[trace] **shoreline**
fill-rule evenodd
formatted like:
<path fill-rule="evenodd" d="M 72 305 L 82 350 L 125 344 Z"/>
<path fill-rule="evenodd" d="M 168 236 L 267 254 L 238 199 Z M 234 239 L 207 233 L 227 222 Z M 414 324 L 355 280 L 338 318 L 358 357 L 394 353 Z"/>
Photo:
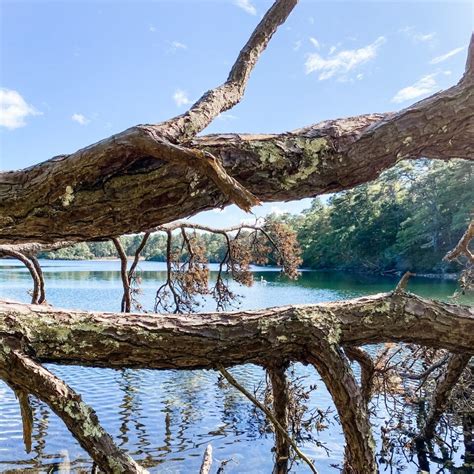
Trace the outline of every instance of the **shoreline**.
<path fill-rule="evenodd" d="M 303 267 L 298 270 L 304 272 L 340 272 L 349 273 L 354 275 L 375 276 L 399 278 L 403 275 L 404 271 L 386 272 L 367 272 L 336 268 L 318 269 L 307 267 Z M 421 278 L 454 281 L 459 278 L 459 273 L 450 272 L 442 273 L 427 272 L 425 273 L 417 273 L 412 278 L 420 277 Z M 98 257 L 90 259 L 71 258 L 67 259 L 63 258 L 59 259 L 46 258 L 44 257 L 39 260 L 52 261 L 83 262 L 105 261 L 103 262 L 120 261 L 117 257 Z M 165 263 L 165 260 L 148 260 L 140 258 L 141 262 Z M 279 270 L 279 267 L 271 266 L 263 266 L 259 268 L 266 269 L 275 268 L 275 271 Z M 133 261 L 133 257 L 128 255 L 127 259 Z M 4 260 L 16 260 L 13 258 L 7 258 Z M 211 260 L 210 264 L 217 264 L 220 262 L 212 262 Z M 258 269 L 253 271 L 259 271 Z"/>

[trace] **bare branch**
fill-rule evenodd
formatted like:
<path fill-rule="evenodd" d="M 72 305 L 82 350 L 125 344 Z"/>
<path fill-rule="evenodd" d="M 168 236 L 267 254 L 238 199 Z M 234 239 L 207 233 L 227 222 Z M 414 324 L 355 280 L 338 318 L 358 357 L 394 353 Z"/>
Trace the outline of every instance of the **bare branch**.
<path fill-rule="evenodd" d="M 456 259 L 462 255 L 466 256 L 471 264 L 474 264 L 474 255 L 469 248 L 469 244 L 474 237 L 474 221 L 471 221 L 467 229 L 459 241 L 454 249 L 447 253 L 444 259 L 450 261 Z"/>
<path fill-rule="evenodd" d="M 469 362 L 471 358 L 471 354 L 451 354 L 445 371 L 438 383 L 433 394 L 430 405 L 430 409 L 423 427 L 420 432 L 419 439 L 428 441 L 432 439 L 438 422 L 446 408 L 451 393 Z"/>
<path fill-rule="evenodd" d="M 279 26 L 284 23 L 296 4 L 298 0 L 276 0 L 274 4 L 266 13 L 239 54 L 224 84 L 207 92 L 184 114 L 164 123 L 167 138 L 171 141 L 186 141 L 192 138 L 205 128 L 221 113 L 235 106 L 242 99 L 249 77 L 259 58 Z"/>
<path fill-rule="evenodd" d="M 368 404 L 371 398 L 373 389 L 373 379 L 375 372 L 374 362 L 368 353 L 359 347 L 345 346 L 344 350 L 349 359 L 357 362 L 361 369 L 361 391 L 364 401 Z"/>
<path fill-rule="evenodd" d="M 299 448 L 293 439 L 288 434 L 284 427 L 279 422 L 270 410 L 257 399 L 238 382 L 235 379 L 224 367 L 223 365 L 218 364 L 217 367 L 228 382 L 238 390 L 256 406 L 262 411 L 263 411 L 269 420 L 271 421 L 275 428 L 286 441 L 293 449 L 298 457 L 305 462 L 314 474 L 318 473 L 312 462 Z"/>

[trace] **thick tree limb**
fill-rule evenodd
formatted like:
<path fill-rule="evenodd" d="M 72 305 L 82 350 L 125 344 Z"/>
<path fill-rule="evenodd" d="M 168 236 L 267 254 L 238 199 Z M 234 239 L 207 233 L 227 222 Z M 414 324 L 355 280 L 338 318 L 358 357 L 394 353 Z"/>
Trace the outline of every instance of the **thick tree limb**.
<path fill-rule="evenodd" d="M 375 459 L 375 443 L 373 439 L 369 416 L 366 403 L 362 396 L 349 364 L 340 347 L 329 339 L 319 340 L 306 359 L 314 365 L 330 393 L 337 410 L 346 441 L 345 458 L 343 474 L 358 474 L 362 472 L 369 474 L 374 474 L 378 471 Z"/>
<path fill-rule="evenodd" d="M 82 446 L 106 473 L 138 473 L 143 474 L 148 472 L 137 464 L 115 445 L 110 435 L 106 433 L 100 425 L 94 411 L 66 384 L 24 353 L 18 339 L 0 335 L 0 377 L 17 390 L 32 394 L 44 402 L 63 420 L 70 431 Z"/>
<path fill-rule="evenodd" d="M 70 155 L 63 155 L 27 169 L 0 174 L 0 243 L 75 241 L 101 239 L 132 232 L 138 232 L 209 209 L 229 204 L 230 200 L 221 194 L 207 175 L 203 176 L 193 159 L 167 143 L 160 126 L 137 126 Z M 350 188 L 373 179 L 400 160 L 424 157 L 434 159 L 464 158 L 473 160 L 474 142 L 472 138 L 472 111 L 474 107 L 473 81 L 468 70 L 462 80 L 456 85 L 395 114 L 375 114 L 329 121 L 280 135 L 213 135 L 196 138 L 187 144 L 188 149 L 208 152 L 222 164 L 226 172 L 261 201 L 276 201 L 298 199 Z M 470 52 L 474 47 L 471 40 Z"/>
<path fill-rule="evenodd" d="M 219 363 L 227 366 L 245 363 L 254 363 L 265 366 L 277 360 L 305 360 L 308 353 L 317 341 L 329 338 L 342 345 L 359 345 L 393 341 L 412 343 L 472 354 L 474 350 L 474 308 L 424 299 L 411 294 L 396 295 L 389 293 L 340 302 L 282 307 L 263 310 L 222 313 L 190 314 L 184 318 L 179 315 L 126 314 L 100 313 L 57 309 L 41 305 L 29 305 L 12 302 L 0 302 L 0 332 L 13 336 L 20 334 L 40 361 L 120 368 L 126 367 L 168 369 L 214 368 Z"/>
<path fill-rule="evenodd" d="M 373 445 L 366 405 L 339 345 L 357 345 L 389 341 L 409 342 L 460 351 L 471 355 L 474 349 L 474 309 L 423 299 L 407 293 L 389 293 L 342 302 L 294 306 L 247 312 L 196 314 L 187 316 L 96 313 L 55 309 L 47 306 L 0 302 L 0 333 L 5 341 L 18 341 L 40 361 L 101 367 L 170 368 L 189 369 L 228 366 L 249 362 L 267 366 L 276 360 L 305 361 L 314 364 L 327 386 L 336 404 L 347 441 L 345 472 L 374 472 Z M 51 404 L 78 439 L 84 436 L 82 425 L 79 433 L 74 431 L 76 424 L 63 413 L 63 405 L 53 405 L 56 384 L 45 385 L 50 376 L 40 367 L 36 367 L 44 379 L 39 379 L 28 372 L 28 382 L 23 381 L 27 373 L 14 369 L 10 360 L 0 371 L 0 376 L 8 382 L 20 384 L 20 388 Z M 12 351 L 4 341 L 0 346 L 3 362 Z M 99 440 L 95 439 L 86 449 L 91 453 Z M 18 357 L 15 363 L 29 364 L 28 360 Z"/>

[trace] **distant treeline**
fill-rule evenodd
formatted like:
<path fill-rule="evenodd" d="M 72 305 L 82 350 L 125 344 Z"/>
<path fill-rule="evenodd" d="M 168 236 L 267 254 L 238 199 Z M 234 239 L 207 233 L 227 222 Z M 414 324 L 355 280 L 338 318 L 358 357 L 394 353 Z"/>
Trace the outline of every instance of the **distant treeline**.
<path fill-rule="evenodd" d="M 283 221 L 297 232 L 299 242 L 303 250 L 303 265 L 315 269 L 338 269 L 367 272 L 414 271 L 427 273 L 457 270 L 456 264 L 449 264 L 441 260 L 448 250 L 453 248 L 466 228 L 473 210 L 474 196 L 473 164 L 463 161 L 402 162 L 372 182 L 334 195 L 325 202 L 319 198 L 314 199 L 309 209 L 300 214 L 270 215 L 269 219 Z M 82 259 L 116 257 L 116 249 L 110 241 L 79 244 L 44 255 L 49 258 Z M 165 235 L 152 235 L 143 253 L 145 259 L 164 261 L 166 244 Z M 220 261 L 225 251 L 221 235 L 204 235 L 209 261 Z M 126 236 L 121 239 L 128 255 L 132 255 L 140 240 L 140 236 Z"/>

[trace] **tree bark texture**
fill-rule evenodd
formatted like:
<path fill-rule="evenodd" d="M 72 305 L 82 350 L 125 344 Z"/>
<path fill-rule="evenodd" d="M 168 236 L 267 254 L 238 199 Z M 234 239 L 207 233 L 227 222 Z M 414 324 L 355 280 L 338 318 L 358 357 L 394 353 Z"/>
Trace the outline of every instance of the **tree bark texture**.
<path fill-rule="evenodd" d="M 175 134 L 174 121 L 156 125 L 138 125 L 69 155 L 61 155 L 27 169 L 0 173 L 0 243 L 75 241 L 99 240 L 127 233 L 145 231 L 155 226 L 193 215 L 201 211 L 224 206 L 245 198 L 242 188 L 238 190 L 221 174 L 226 174 L 260 201 L 276 201 L 293 200 L 346 189 L 373 179 L 400 160 L 424 157 L 433 159 L 474 158 L 474 130 L 472 116 L 474 105 L 472 73 L 467 72 L 458 84 L 395 114 L 372 114 L 324 122 L 287 133 L 259 135 L 234 134 L 211 135 L 190 139 L 180 146 L 168 143 L 167 136 Z"/>

